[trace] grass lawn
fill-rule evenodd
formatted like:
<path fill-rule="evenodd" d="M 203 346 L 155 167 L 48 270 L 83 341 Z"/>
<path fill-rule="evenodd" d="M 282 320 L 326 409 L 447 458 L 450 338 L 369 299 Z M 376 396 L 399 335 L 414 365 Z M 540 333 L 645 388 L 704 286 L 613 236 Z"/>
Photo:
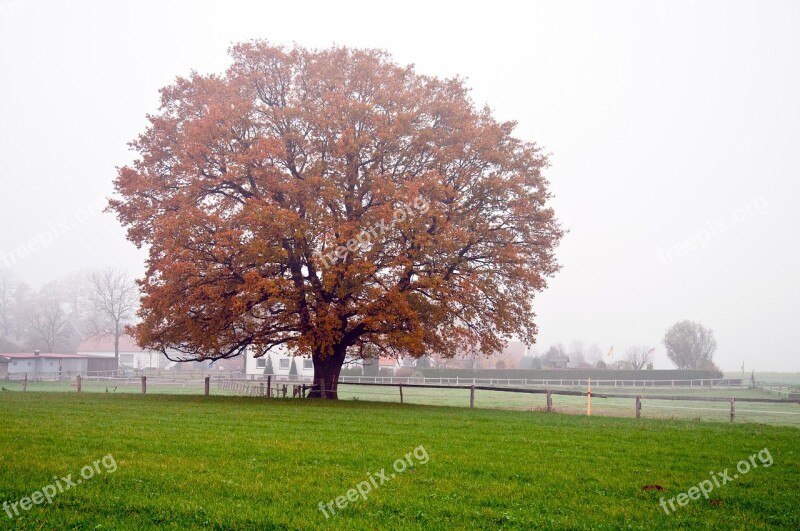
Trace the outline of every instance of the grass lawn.
<path fill-rule="evenodd" d="M 800 507 L 797 502 L 800 485 L 800 430 L 792 427 L 647 419 L 632 419 L 346 401 L 330 402 L 213 396 L 1 392 L 0 397 L 0 501 L 15 502 L 70 474 L 77 480 L 83 468 L 111 453 L 117 471 L 98 463 L 94 476 L 54 497 L 51 505 L 36 505 L 12 519 L 0 511 L 0 528 L 48 529 L 81 528 L 112 529 L 196 528 L 201 529 L 342 529 L 609 528 L 800 528 Z M 701 497 L 667 515 L 659 504 L 659 497 L 672 498 L 727 468 L 732 478 L 738 462 L 767 447 L 773 466 L 755 458 L 757 467 L 710 492 L 713 504 Z M 396 475 L 343 509 L 336 508 L 335 500 L 372 476 L 379 485 L 381 468 Z M 395 473 L 391 465 L 400 458 L 414 463 L 404 473 Z M 317 504 L 332 501 L 336 514 L 326 519 Z M 661 484 L 665 492 L 642 492 L 646 484 Z"/>

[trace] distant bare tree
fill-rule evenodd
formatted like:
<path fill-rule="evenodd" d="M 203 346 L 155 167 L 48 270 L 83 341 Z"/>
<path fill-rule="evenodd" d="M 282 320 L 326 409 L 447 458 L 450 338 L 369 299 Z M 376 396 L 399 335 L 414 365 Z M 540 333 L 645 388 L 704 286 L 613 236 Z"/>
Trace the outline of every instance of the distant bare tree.
<path fill-rule="evenodd" d="M 545 368 L 552 367 L 560 367 L 563 365 L 564 369 L 569 366 L 570 358 L 564 347 L 560 342 L 559 344 L 552 345 L 545 351 L 540 360 L 542 364 Z"/>
<path fill-rule="evenodd" d="M 86 272 L 80 273 L 72 273 L 59 280 L 57 284 L 61 299 L 66 305 L 68 311 L 73 322 L 83 321 L 89 318 L 90 305 L 88 298 L 90 288 L 88 284 Z"/>
<path fill-rule="evenodd" d="M 667 349 L 667 354 L 670 360 L 680 369 L 715 369 L 716 366 L 713 361 L 713 355 L 717 347 L 713 332 L 710 328 L 706 328 L 699 323 L 687 320 L 676 323 L 666 331 L 663 342 Z"/>
<path fill-rule="evenodd" d="M 415 368 L 419 370 L 431 368 L 431 364 L 430 359 L 428 356 L 424 356 L 417 359 L 415 364 Z"/>
<path fill-rule="evenodd" d="M 625 371 L 634 369 L 632 364 L 626 359 L 618 360 L 605 365 L 606 367 L 614 370 L 625 370 Z"/>
<path fill-rule="evenodd" d="M 16 281 L 10 269 L 4 268 L 0 268 L 0 336 L 5 337 L 9 337 L 13 329 L 13 317 L 12 313 L 13 301 L 13 294 L 15 287 Z"/>
<path fill-rule="evenodd" d="M 596 343 L 592 343 L 588 349 L 586 356 L 587 361 L 593 366 L 597 366 L 598 362 L 603 360 L 603 352 L 600 348 Z"/>
<path fill-rule="evenodd" d="M 546 350 L 543 356 L 544 359 L 551 359 L 567 357 L 568 356 L 563 345 L 559 342 L 558 344 L 552 345 Z"/>
<path fill-rule="evenodd" d="M 29 329 L 29 319 L 30 313 L 33 307 L 35 296 L 29 285 L 21 281 L 16 281 L 13 286 L 12 303 L 10 313 L 10 318 L 11 336 L 15 341 L 19 342 L 30 336 Z"/>
<path fill-rule="evenodd" d="M 625 361 L 629 363 L 632 369 L 637 370 L 641 370 L 646 366 L 648 359 L 648 350 L 647 346 L 637 345 L 626 349 L 625 357 Z"/>
<path fill-rule="evenodd" d="M 480 360 L 481 354 L 480 349 L 475 345 L 473 345 L 467 349 L 464 355 L 465 358 L 469 360 L 470 369 L 475 370 L 479 368 L 480 364 Z"/>
<path fill-rule="evenodd" d="M 87 299 L 89 307 L 90 332 L 93 337 L 114 337 L 114 353 L 117 366 L 119 366 L 119 341 L 125 332 L 125 326 L 131 323 L 135 315 L 138 301 L 138 290 L 135 284 L 125 272 L 109 267 L 88 274 L 88 290 Z"/>
<path fill-rule="evenodd" d="M 445 370 L 452 361 L 452 358 L 443 356 L 436 354 L 430 355 L 431 366 L 436 369 L 441 370 Z"/>
<path fill-rule="evenodd" d="M 64 309 L 65 304 L 55 283 L 51 283 L 42 287 L 39 294 L 35 297 L 33 303 L 27 311 L 27 322 L 32 345 L 41 347 L 44 351 L 49 353 L 53 352 L 60 333 L 69 320 L 69 313 Z"/>
<path fill-rule="evenodd" d="M 578 368 L 590 368 L 594 365 L 587 359 L 587 350 L 583 341 L 577 340 L 573 340 L 570 344 L 568 355 L 570 359 L 570 366 Z"/>

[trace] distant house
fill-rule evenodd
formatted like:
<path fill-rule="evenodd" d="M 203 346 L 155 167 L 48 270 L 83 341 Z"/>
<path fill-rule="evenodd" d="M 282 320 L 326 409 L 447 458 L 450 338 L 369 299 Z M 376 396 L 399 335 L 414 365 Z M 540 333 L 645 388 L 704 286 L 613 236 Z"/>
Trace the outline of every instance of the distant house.
<path fill-rule="evenodd" d="M 199 363 L 205 364 L 205 368 L 211 370 L 227 371 L 235 374 L 236 372 L 244 374 L 246 373 L 246 356 L 244 360 L 241 356 L 236 356 L 238 357 L 217 360 L 212 362 L 205 361 Z"/>
<path fill-rule="evenodd" d="M 8 376 L 8 367 L 11 359 L 4 356 L 0 355 L 0 379 L 6 379 Z"/>
<path fill-rule="evenodd" d="M 130 335 L 122 335 L 119 341 L 119 356 L 120 368 L 140 369 L 149 368 L 162 368 L 167 364 L 168 360 L 161 352 L 141 349 Z M 115 358 L 114 339 L 112 335 L 84 340 L 76 348 L 78 355 L 96 357 Z"/>
<path fill-rule="evenodd" d="M 398 370 L 404 367 L 413 368 L 416 360 L 408 356 L 380 356 L 377 360 L 374 358 L 365 359 L 349 357 L 346 358 L 344 367 L 350 369 L 361 370 L 365 376 L 373 376 L 391 374 L 396 374 Z"/>
<path fill-rule="evenodd" d="M 246 374 L 245 365 L 247 362 L 247 358 L 241 355 L 225 359 L 212 360 L 208 359 L 202 360 L 196 360 L 191 356 L 184 355 L 176 351 L 170 353 L 170 356 L 175 359 L 183 359 L 188 358 L 193 361 L 174 361 L 158 353 L 163 359 L 163 364 L 160 368 L 178 372 L 195 372 L 200 371 L 206 373 L 216 371 L 228 373 L 236 377 L 240 377 Z"/>
<path fill-rule="evenodd" d="M 569 361 L 569 357 L 564 355 L 559 355 L 547 358 L 544 358 L 542 361 L 544 368 L 553 369 L 564 369 L 568 367 Z"/>
<path fill-rule="evenodd" d="M 400 359 L 392 357 L 381 356 L 379 359 L 379 372 L 384 373 L 388 372 L 392 374 L 395 374 L 397 370 L 402 366 Z"/>
<path fill-rule="evenodd" d="M 77 353 L 77 348 L 84 339 L 79 327 L 71 320 L 66 320 L 56 332 L 50 344 L 46 343 L 42 338 L 36 337 L 32 338 L 28 345 L 29 348 L 36 349 L 50 353 L 63 354 L 73 354 Z"/>
<path fill-rule="evenodd" d="M 288 378 L 291 368 L 292 358 L 294 358 L 298 379 L 311 380 L 314 374 L 313 361 L 309 358 L 301 356 L 291 356 L 287 348 L 279 348 L 274 349 L 267 354 L 259 358 L 255 358 L 250 350 L 247 351 L 246 372 L 248 378 L 259 377 L 264 376 L 264 372 L 267 366 L 267 359 L 270 358 L 272 362 L 272 374 L 278 376 Z"/>
<path fill-rule="evenodd" d="M 76 324 L 72 320 L 68 320 L 61 328 L 58 332 L 53 345 L 53 352 L 56 353 L 73 354 L 77 353 L 78 346 L 84 341 L 84 336 Z"/>

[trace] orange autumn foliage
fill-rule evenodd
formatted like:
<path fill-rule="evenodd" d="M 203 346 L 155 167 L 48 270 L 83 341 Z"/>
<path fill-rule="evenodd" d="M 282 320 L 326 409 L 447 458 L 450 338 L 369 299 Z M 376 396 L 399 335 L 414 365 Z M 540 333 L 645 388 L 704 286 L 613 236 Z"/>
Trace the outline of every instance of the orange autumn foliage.
<path fill-rule="evenodd" d="M 511 334 L 531 344 L 535 336 L 533 297 L 558 268 L 553 252 L 563 233 L 546 201 L 550 198 L 542 171 L 548 161 L 537 146 L 512 137 L 515 123 L 495 121 L 488 108 L 476 109 L 462 80 L 429 77 L 394 63 L 386 52 L 336 47 L 323 50 L 278 47 L 259 40 L 232 47 L 232 64 L 225 74 L 180 78 L 161 91 L 161 105 L 146 131 L 131 144 L 139 158 L 119 171 L 115 184 L 118 197 L 109 203 L 136 246 L 147 246 L 149 253 L 136 339 L 145 348 L 178 351 L 191 360 L 234 357 L 250 347 L 258 356 L 279 344 L 313 357 L 316 379 L 335 380 L 347 354 L 386 352 L 418 357 L 427 354 L 451 356 L 466 345 L 476 345 L 485 353 L 498 351 Z"/>

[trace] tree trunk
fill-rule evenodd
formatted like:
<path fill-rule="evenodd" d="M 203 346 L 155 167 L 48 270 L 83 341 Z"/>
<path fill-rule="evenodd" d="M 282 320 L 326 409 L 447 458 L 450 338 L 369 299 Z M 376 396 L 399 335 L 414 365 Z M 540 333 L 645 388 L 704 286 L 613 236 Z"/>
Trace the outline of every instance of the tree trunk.
<path fill-rule="evenodd" d="M 115 355 L 115 369 L 119 370 L 119 349 L 120 331 L 120 327 L 118 322 L 115 327 L 114 343 Z"/>
<path fill-rule="evenodd" d="M 314 379 L 312 387 L 307 398 L 322 398 L 321 385 L 324 380 L 325 388 L 325 398 L 330 399 L 338 399 L 338 381 L 340 373 L 346 354 L 346 347 L 338 344 L 334 349 L 334 354 L 324 357 L 315 352 L 312 356 L 312 360 L 314 368 Z"/>

